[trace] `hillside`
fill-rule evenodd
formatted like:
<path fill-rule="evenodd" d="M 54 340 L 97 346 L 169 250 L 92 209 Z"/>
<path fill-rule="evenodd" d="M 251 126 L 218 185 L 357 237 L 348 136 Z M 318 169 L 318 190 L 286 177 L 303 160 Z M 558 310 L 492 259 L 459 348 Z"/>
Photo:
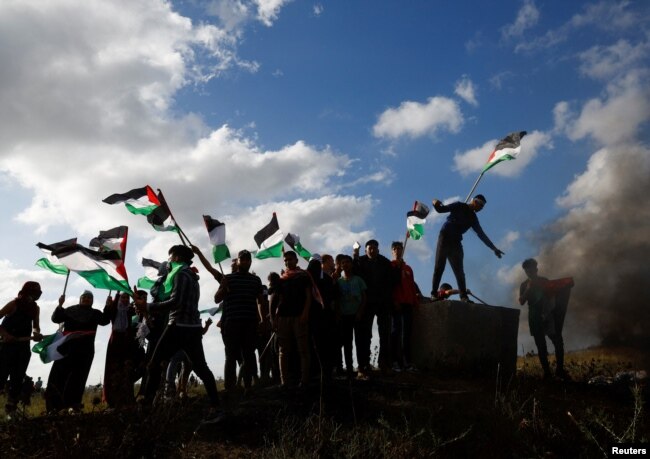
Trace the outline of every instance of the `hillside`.
<path fill-rule="evenodd" d="M 242 393 L 223 395 L 223 402 L 229 413 L 224 421 L 214 424 L 201 424 L 204 406 L 202 389 L 184 402 L 171 401 L 146 413 L 137 409 L 119 412 L 105 410 L 102 404 L 88 404 L 86 413 L 75 415 L 41 416 L 32 414 L 40 402 L 37 395 L 25 419 L 0 425 L 0 456 L 7 457 L 391 457 L 541 457 L 598 457 L 615 441 L 648 441 L 648 380 L 634 384 L 622 378 L 612 379 L 617 373 L 641 369 L 638 353 L 629 349 L 607 350 L 598 349 L 569 354 L 566 363 L 574 381 L 542 381 L 535 357 L 519 358 L 517 375 L 508 379 L 463 379 L 443 374 L 403 373 L 383 377 L 378 373 L 368 381 L 337 379 L 322 389 L 316 382 L 304 395 L 282 391 L 276 387 L 256 390 L 245 398 Z"/>

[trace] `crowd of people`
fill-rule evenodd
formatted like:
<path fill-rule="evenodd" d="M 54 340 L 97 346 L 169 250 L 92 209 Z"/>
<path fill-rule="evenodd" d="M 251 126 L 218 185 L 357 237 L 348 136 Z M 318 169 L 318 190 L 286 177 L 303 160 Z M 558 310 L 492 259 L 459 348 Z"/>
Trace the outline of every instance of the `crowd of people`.
<path fill-rule="evenodd" d="M 376 317 L 379 346 L 377 370 L 385 375 L 403 371 L 417 371 L 412 361 L 411 336 L 414 309 L 423 296 L 414 278 L 413 269 L 403 260 L 404 246 L 399 240 L 391 244 L 391 260 L 381 254 L 378 240 L 371 239 L 365 243 L 365 253 L 361 256 L 359 244 L 355 244 L 352 255 L 313 254 L 304 270 L 299 265 L 299 258 L 293 250 L 283 252 L 284 270 L 268 274 L 266 286 L 252 270 L 253 255 L 242 249 L 232 263 L 230 273 L 224 274 L 209 262 L 197 246 L 177 245 L 170 247 L 168 261 L 162 264 L 158 278 L 149 293 L 135 289 L 132 295 L 121 293 L 107 300 L 103 310 L 93 308 L 93 293 L 84 291 L 77 305 L 64 308 L 65 296 L 60 297 L 51 319 L 60 326 L 64 339 L 55 350 L 63 357 L 54 360 L 44 393 L 48 412 L 82 409 L 82 397 L 94 355 L 95 334 L 98 326 L 112 325 L 105 365 L 103 397 L 109 407 L 150 406 L 158 397 L 184 393 L 192 370 L 202 382 L 209 399 L 209 419 L 218 419 L 222 413 L 215 378 L 207 363 L 202 339 L 213 321 L 202 322 L 198 306 L 200 293 L 198 270 L 192 265 L 195 255 L 216 281 L 214 300 L 222 309 L 218 324 L 225 348 L 224 391 L 235 391 L 242 383 L 245 395 L 256 386 L 278 384 L 286 391 L 305 391 L 315 377 L 326 383 L 335 376 L 368 379 L 374 372 L 371 348 L 374 321 Z M 9 379 L 6 412 L 14 411 L 30 357 L 30 340 L 41 341 L 38 300 L 41 295 L 40 284 L 27 281 L 16 298 L 0 310 L 0 337 L 0 388 Z M 446 206 L 434 201 L 435 210 L 451 213 L 440 232 L 433 284 L 432 300 L 437 301 L 458 293 L 461 300 L 468 301 L 462 265 L 462 234 L 471 227 L 499 258 L 502 254 L 484 234 L 475 215 L 485 205 L 485 198 L 479 195 L 470 204 L 458 203 Z M 529 302 L 533 318 L 546 294 L 536 270 L 528 260 L 523 266 L 530 280 L 522 284 L 520 302 Z M 544 335 L 550 335 L 557 353 L 562 353 L 561 329 L 545 330 L 534 318 L 530 328 L 540 350 L 540 358 L 545 372 L 549 371 Z M 460 287 L 456 290 L 449 284 L 438 285 L 447 257 L 451 262 Z M 558 355 L 558 375 L 565 375 Z M 135 382 L 141 379 L 139 390 L 135 394 Z"/>

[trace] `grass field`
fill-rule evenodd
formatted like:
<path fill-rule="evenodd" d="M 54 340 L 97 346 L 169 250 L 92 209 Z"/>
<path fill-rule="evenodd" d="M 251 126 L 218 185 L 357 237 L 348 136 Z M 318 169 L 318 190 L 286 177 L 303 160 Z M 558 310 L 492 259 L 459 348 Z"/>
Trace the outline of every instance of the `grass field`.
<path fill-rule="evenodd" d="M 591 349 L 567 354 L 567 367 L 574 381 L 543 381 L 536 356 L 519 357 L 517 374 L 509 378 L 461 379 L 445 374 L 405 373 L 384 377 L 377 374 L 368 381 L 337 380 L 323 389 L 316 383 L 306 394 L 299 395 L 274 388 L 258 389 L 245 398 L 241 392 L 222 396 L 229 415 L 223 423 L 204 425 L 199 423 L 206 407 L 202 387 L 184 402 L 172 401 L 145 412 L 136 410 L 108 411 L 102 403 L 92 403 L 100 394 L 89 392 L 85 399 L 85 414 L 42 416 L 43 404 L 37 396 L 25 412 L 25 419 L 0 425 L 0 457 L 7 457 L 335 457 L 363 458 L 368 457 L 605 457 L 608 446 L 616 442 L 649 442 L 648 399 L 647 381 L 642 383 L 612 380 L 617 373 L 644 368 L 641 354 L 631 349 Z M 588 384 L 594 377 L 601 377 L 602 385 Z"/>

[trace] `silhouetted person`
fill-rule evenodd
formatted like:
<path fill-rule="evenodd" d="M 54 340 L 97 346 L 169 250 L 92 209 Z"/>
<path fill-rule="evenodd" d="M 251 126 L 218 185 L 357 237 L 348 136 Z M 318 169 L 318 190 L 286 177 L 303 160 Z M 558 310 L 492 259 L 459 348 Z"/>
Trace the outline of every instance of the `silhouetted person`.
<path fill-rule="evenodd" d="M 479 194 L 468 204 L 460 202 L 454 202 L 446 206 L 440 201 L 434 198 L 433 207 L 439 213 L 450 213 L 441 229 L 438 238 L 431 293 L 432 297 L 437 298 L 438 288 L 448 259 L 457 281 L 461 301 L 468 301 L 464 269 L 464 255 L 462 243 L 462 236 L 468 229 L 472 228 L 483 243 L 494 251 L 495 255 L 500 259 L 504 253 L 497 249 L 484 232 L 476 215 L 484 206 L 486 202 L 485 196 Z"/>

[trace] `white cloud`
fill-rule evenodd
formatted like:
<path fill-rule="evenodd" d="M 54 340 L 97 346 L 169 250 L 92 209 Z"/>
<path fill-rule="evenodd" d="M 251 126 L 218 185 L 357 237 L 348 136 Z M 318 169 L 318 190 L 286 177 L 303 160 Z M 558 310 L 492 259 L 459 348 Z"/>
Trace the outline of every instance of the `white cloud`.
<path fill-rule="evenodd" d="M 514 23 L 504 26 L 501 30 L 502 38 L 507 39 L 515 37 L 520 37 L 527 30 L 535 26 L 539 20 L 540 14 L 533 0 L 525 0 L 518 12 Z"/>
<path fill-rule="evenodd" d="M 531 52 L 541 49 L 547 49 L 566 41 L 572 33 L 582 28 L 591 26 L 604 31 L 611 31 L 630 30 L 647 20 L 647 15 L 633 11 L 629 8 L 632 3 L 628 1 L 614 2 L 602 1 L 598 3 L 586 5 L 581 13 L 575 15 L 565 23 L 557 28 L 548 30 L 544 35 L 525 41 L 519 42 L 515 48 L 515 52 Z"/>
<path fill-rule="evenodd" d="M 515 242 L 519 240 L 521 234 L 517 231 L 510 230 L 506 234 L 497 245 L 500 249 L 506 252 L 512 248 Z"/>
<path fill-rule="evenodd" d="M 534 131 L 524 137 L 521 142 L 521 152 L 515 160 L 507 161 L 499 164 L 491 169 L 489 173 L 492 173 L 506 177 L 513 177 L 519 175 L 534 159 L 541 150 L 553 148 L 550 135 L 540 131 Z M 486 142 L 481 146 L 454 155 L 454 170 L 458 171 L 464 176 L 474 173 L 479 173 L 485 165 L 489 156 L 498 142 L 497 138 Z"/>
<path fill-rule="evenodd" d="M 477 90 L 476 86 L 467 75 L 463 75 L 461 79 L 456 82 L 455 89 L 455 94 L 471 105 L 478 106 L 478 102 L 476 96 Z"/>
<path fill-rule="evenodd" d="M 595 46 L 579 54 L 579 58 L 581 62 L 580 69 L 581 73 L 595 79 L 607 79 L 620 74 L 631 67 L 641 62 L 648 56 L 650 49 L 650 42 L 643 42 L 636 45 L 632 45 L 626 40 L 621 39 L 614 44 L 609 46 Z"/>
<path fill-rule="evenodd" d="M 272 26 L 274 21 L 277 20 L 280 11 L 283 6 L 291 2 L 291 0 L 253 0 L 253 2 L 257 7 L 257 17 L 261 22 L 267 26 Z"/>
<path fill-rule="evenodd" d="M 281 9 L 292 0 L 210 0 L 204 7 L 206 12 L 218 18 L 221 23 L 226 30 L 241 32 L 241 28 L 249 21 L 256 20 L 269 27 L 277 20 Z"/>
<path fill-rule="evenodd" d="M 602 145 L 613 145 L 627 142 L 635 137 L 641 125 L 650 119 L 650 91 L 647 86 L 650 75 L 647 70 L 635 72 L 630 72 L 621 79 L 614 81 L 608 85 L 605 96 L 592 99 L 585 103 L 579 115 L 571 113 L 564 113 L 565 125 L 565 132 L 570 139 L 577 140 L 587 137 L 591 137 Z"/>
<path fill-rule="evenodd" d="M 464 122 L 462 113 L 458 105 L 454 100 L 444 97 L 431 97 L 424 103 L 409 101 L 402 102 L 398 108 L 389 108 L 380 115 L 379 119 L 373 128 L 373 132 L 376 137 L 394 139 L 404 136 L 415 138 L 427 135 L 434 135 L 443 129 L 453 133 L 459 132 Z"/>
<path fill-rule="evenodd" d="M 313 9 L 312 9 L 314 16 L 318 17 L 319 16 L 324 12 L 324 7 L 321 3 L 317 3 L 313 5 Z"/>
<path fill-rule="evenodd" d="M 489 81 L 492 87 L 498 90 L 502 89 L 504 84 L 507 80 L 511 79 L 516 75 L 510 71 L 504 71 L 496 74 L 490 77 Z"/>

